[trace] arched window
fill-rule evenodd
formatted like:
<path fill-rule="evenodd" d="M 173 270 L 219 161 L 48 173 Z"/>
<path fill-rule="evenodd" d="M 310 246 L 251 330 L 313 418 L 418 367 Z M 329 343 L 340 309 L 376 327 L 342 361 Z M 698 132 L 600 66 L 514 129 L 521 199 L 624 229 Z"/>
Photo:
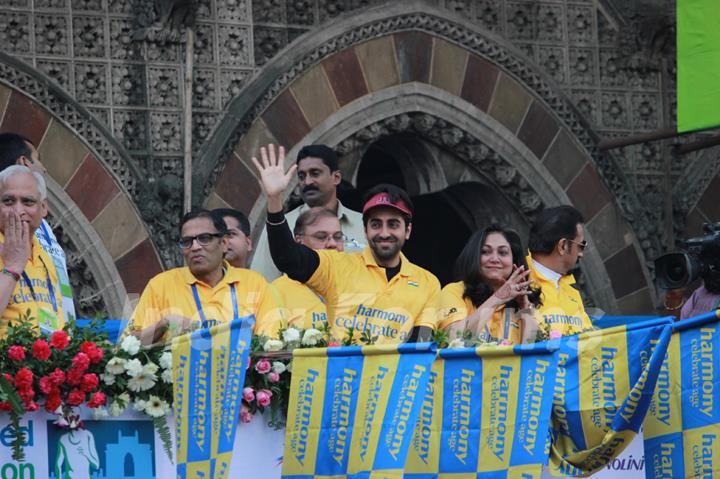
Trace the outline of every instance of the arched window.
<path fill-rule="evenodd" d="M 127 453 L 124 458 L 124 462 L 123 467 L 124 473 L 123 477 L 135 477 L 135 468 L 133 456 L 129 453 Z"/>

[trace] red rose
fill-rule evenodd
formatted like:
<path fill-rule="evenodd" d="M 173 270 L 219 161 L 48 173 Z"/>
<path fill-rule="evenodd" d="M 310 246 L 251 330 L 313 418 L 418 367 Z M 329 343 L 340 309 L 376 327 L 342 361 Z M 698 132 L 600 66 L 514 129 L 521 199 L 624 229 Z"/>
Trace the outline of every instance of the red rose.
<path fill-rule="evenodd" d="M 39 405 L 35 402 L 34 401 L 30 401 L 25 404 L 25 411 L 29 412 L 33 412 L 38 410 L 39 409 Z"/>
<path fill-rule="evenodd" d="M 51 350 L 48 342 L 42 339 L 37 339 L 32 347 L 32 354 L 34 358 L 44 361 L 49 359 L 51 354 Z"/>
<path fill-rule="evenodd" d="M 65 381 L 66 377 L 64 372 L 58 368 L 57 368 L 48 376 L 51 378 L 53 385 L 58 386 L 62 385 Z"/>
<path fill-rule="evenodd" d="M 31 388 L 22 388 L 17 391 L 19 396 L 23 401 L 25 403 L 31 402 L 32 400 L 35 396 L 35 391 Z"/>
<path fill-rule="evenodd" d="M 72 361 L 74 367 L 78 369 L 83 371 L 87 370 L 90 364 L 90 360 L 87 354 L 82 352 L 78 352 L 74 357 Z"/>
<path fill-rule="evenodd" d="M 14 384 L 14 380 L 12 376 L 8 373 L 3 373 L 3 376 L 7 382 L 8 381 L 10 384 Z"/>
<path fill-rule="evenodd" d="M 64 331 L 54 331 L 51 335 L 50 345 L 56 349 L 61 350 L 67 347 L 70 341 L 68 334 Z"/>
<path fill-rule="evenodd" d="M 12 405 L 8 402 L 0 402 L 0 411 L 11 411 L 12 409 Z"/>
<path fill-rule="evenodd" d="M 48 395 L 55 387 L 55 386 L 51 377 L 49 376 L 45 376 L 39 379 L 39 388 L 42 393 Z"/>
<path fill-rule="evenodd" d="M 56 393 L 50 394 L 47 399 L 45 403 L 45 411 L 52 413 L 58 409 L 62 404 L 59 391 Z"/>
<path fill-rule="evenodd" d="M 102 359 L 104 354 L 102 350 L 96 344 L 92 342 L 87 341 L 82 343 L 80 347 L 80 351 L 84 353 L 89 357 L 91 364 L 99 363 Z"/>
<path fill-rule="evenodd" d="M 68 384 L 72 386 L 76 386 L 80 384 L 82 380 L 82 378 L 84 371 L 76 368 L 71 368 L 68 372 L 66 376 L 66 380 Z"/>
<path fill-rule="evenodd" d="M 17 361 L 23 361 L 26 355 L 24 347 L 17 345 L 13 345 L 8 348 L 8 356 L 10 360 Z"/>
<path fill-rule="evenodd" d="M 81 389 L 86 392 L 90 392 L 98 387 L 99 381 L 97 375 L 93 373 L 88 374 L 83 374 L 82 380 Z"/>
<path fill-rule="evenodd" d="M 105 394 L 101 392 L 97 392 L 92 395 L 92 396 L 90 400 L 86 405 L 90 408 L 96 408 L 105 404 L 106 400 Z"/>
<path fill-rule="evenodd" d="M 86 393 L 78 389 L 73 389 L 68 396 L 68 404 L 72 406 L 78 406 L 82 404 L 85 400 Z"/>
<path fill-rule="evenodd" d="M 33 374 L 31 370 L 27 368 L 21 368 L 17 373 L 15 377 L 14 382 L 15 386 L 19 389 L 27 389 L 32 387 L 33 379 Z"/>

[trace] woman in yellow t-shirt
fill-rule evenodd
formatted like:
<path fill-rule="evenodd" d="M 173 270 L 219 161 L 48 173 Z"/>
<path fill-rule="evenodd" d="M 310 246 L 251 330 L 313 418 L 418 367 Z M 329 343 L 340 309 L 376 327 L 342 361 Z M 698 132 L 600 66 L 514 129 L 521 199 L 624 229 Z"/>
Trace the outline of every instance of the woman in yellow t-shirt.
<path fill-rule="evenodd" d="M 516 344 L 534 341 L 538 327 L 534 308 L 540 304 L 540 290 L 532 287 L 528 278 L 529 272 L 518 233 L 495 225 L 482 229 L 472 235 L 456 261 L 455 274 L 459 281 L 445 286 L 440 293 L 440 327 L 448 331 L 452 340 L 469 332 L 472 337 L 484 341 L 505 341 Z"/>

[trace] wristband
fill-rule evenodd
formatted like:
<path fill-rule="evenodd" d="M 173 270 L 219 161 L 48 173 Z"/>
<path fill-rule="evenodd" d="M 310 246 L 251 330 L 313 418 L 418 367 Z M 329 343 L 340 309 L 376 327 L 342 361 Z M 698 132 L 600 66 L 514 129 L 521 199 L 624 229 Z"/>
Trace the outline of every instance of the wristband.
<path fill-rule="evenodd" d="M 268 220 L 266 220 L 266 224 L 270 225 L 271 226 L 279 226 L 286 222 L 286 218 L 284 216 L 282 220 L 282 221 L 275 223 Z"/>
<path fill-rule="evenodd" d="M 14 272 L 4 267 L 0 271 L 1 273 L 6 275 L 12 277 L 16 282 L 20 280 L 20 274 Z"/>

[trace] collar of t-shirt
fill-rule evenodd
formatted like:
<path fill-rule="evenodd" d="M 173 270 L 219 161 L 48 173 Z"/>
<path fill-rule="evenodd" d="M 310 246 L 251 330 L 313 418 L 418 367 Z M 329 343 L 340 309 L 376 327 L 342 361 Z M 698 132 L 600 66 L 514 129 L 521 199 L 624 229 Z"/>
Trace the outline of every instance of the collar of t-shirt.
<path fill-rule="evenodd" d="M 339 221 L 343 222 L 347 221 L 347 216 L 344 211 L 344 207 L 338 198 L 337 200 L 337 209 L 336 213 Z M 305 203 L 303 203 L 297 208 L 298 216 L 307 210 L 309 210 L 311 207 Z"/>
<path fill-rule="evenodd" d="M 556 289 L 559 288 L 559 281 L 562 277 L 562 275 L 550 269 L 538 262 L 534 259 L 532 259 L 533 266 L 537 272 L 545 278 L 553 282 Z"/>
<path fill-rule="evenodd" d="M 400 261 L 397 266 L 384 268 L 386 272 L 386 277 L 388 282 L 401 271 L 402 262 Z"/>

